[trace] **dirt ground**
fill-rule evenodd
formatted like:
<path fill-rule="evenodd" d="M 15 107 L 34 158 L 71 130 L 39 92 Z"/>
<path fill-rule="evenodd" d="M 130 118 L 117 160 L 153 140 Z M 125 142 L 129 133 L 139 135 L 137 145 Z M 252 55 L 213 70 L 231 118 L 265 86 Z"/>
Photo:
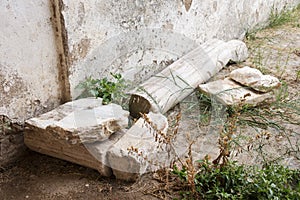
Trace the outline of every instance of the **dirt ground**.
<path fill-rule="evenodd" d="M 153 196 L 145 194 L 145 191 L 154 185 L 152 175 L 148 175 L 144 177 L 137 183 L 127 183 L 110 178 L 101 177 L 96 171 L 64 161 L 43 155 L 27 150 L 26 154 L 18 161 L 9 167 L 4 169 L 0 169 L 0 199 L 6 200 L 13 199 L 106 199 L 114 200 L 122 199 L 158 199 Z M 275 28 L 262 30 L 254 33 L 255 39 L 246 41 L 250 51 L 251 55 L 246 64 L 254 65 L 265 73 L 271 74 L 286 82 L 288 86 L 290 97 L 299 99 L 300 71 L 300 50 L 300 18 L 298 18 L 298 23 L 288 23 L 282 26 Z M 194 95 L 181 104 L 181 109 L 185 109 L 183 117 L 181 131 L 189 131 L 192 139 L 198 141 L 194 147 L 194 152 L 203 152 L 196 156 L 199 157 L 209 153 L 213 157 L 218 154 L 217 143 L 217 136 L 212 134 L 207 134 L 207 128 L 199 126 L 199 113 L 191 106 L 190 101 L 196 100 Z M 275 154 L 283 149 L 287 145 L 283 138 L 274 138 L 269 146 L 271 154 Z M 299 125 L 292 125 L 284 124 L 289 129 L 294 147 L 299 147 L 299 135 L 300 129 Z M 287 165 L 300 169 L 299 161 L 295 158 L 300 157 L 299 152 L 295 151 L 286 158 Z M 225 69 L 217 76 L 218 78 L 226 76 L 230 71 L 239 66 L 231 66 Z M 239 157 L 242 162 L 249 160 L 249 155 Z M 252 159 L 252 163 L 258 160 Z M 247 134 L 252 131 L 248 130 Z"/>
<path fill-rule="evenodd" d="M 36 153 L 32 151 L 28 150 L 22 160 L 20 160 L 12 166 L 12 167 L 1 172 L 0 179 L 0 193 L 1 199 L 130 199 L 143 198 L 141 194 L 129 193 L 125 189 L 131 185 L 116 180 L 103 178 L 96 171 L 64 161 Z"/>

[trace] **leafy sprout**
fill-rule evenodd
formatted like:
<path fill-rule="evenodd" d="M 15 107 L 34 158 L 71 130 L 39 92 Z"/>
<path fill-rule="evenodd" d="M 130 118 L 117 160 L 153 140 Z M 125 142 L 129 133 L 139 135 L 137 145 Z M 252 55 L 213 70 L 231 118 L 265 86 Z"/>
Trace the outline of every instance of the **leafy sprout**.
<path fill-rule="evenodd" d="M 91 95 L 97 98 L 102 98 L 103 102 L 103 104 L 108 104 L 115 100 L 124 96 L 123 91 L 126 87 L 125 80 L 123 79 L 121 74 L 116 74 L 110 73 L 113 79 L 114 80 L 110 80 L 106 77 L 105 77 L 101 79 L 94 79 L 91 77 L 87 78 L 85 81 L 80 83 L 78 87 L 83 89 Z"/>

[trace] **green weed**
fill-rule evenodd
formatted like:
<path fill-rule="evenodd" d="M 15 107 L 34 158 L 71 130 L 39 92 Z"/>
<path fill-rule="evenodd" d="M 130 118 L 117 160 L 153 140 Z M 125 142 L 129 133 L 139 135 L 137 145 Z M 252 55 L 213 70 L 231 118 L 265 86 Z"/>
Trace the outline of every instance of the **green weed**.
<path fill-rule="evenodd" d="M 257 39 L 257 35 L 256 37 L 257 32 L 261 29 L 256 29 L 258 28 L 251 30 L 247 30 L 245 34 L 245 39 L 249 41 L 253 41 Z"/>
<path fill-rule="evenodd" d="M 296 82 L 299 81 L 300 77 L 300 71 L 299 69 L 296 73 L 296 81 L 295 79 Z"/>
<path fill-rule="evenodd" d="M 86 90 L 84 91 L 95 97 L 97 97 L 102 98 L 103 102 L 103 104 L 107 104 L 111 102 L 121 101 L 121 104 L 123 104 L 122 102 L 126 96 L 124 92 L 124 91 L 127 87 L 125 80 L 122 78 L 121 74 L 112 74 L 111 72 L 111 75 L 114 80 L 115 81 L 111 81 L 106 77 L 102 79 L 94 79 L 90 77 L 83 82 L 82 82 L 78 85 L 78 89 L 79 88 Z"/>
<path fill-rule="evenodd" d="M 197 103 L 198 103 L 200 113 L 199 114 L 199 121 L 200 125 L 208 125 L 210 121 L 211 115 L 211 100 L 205 95 L 199 92 L 197 93 L 196 94 L 198 99 Z"/>
<path fill-rule="evenodd" d="M 222 166 L 214 165 L 206 160 L 198 160 L 199 168 L 194 180 L 196 188 L 196 194 L 187 193 L 183 191 L 181 195 L 187 199 L 199 198 L 204 199 L 272 199 L 300 199 L 300 170 L 292 170 L 280 165 L 266 165 L 260 168 L 255 166 L 249 166 L 239 165 L 234 162 L 230 162 L 226 165 Z M 187 169 L 184 168 L 180 170 L 175 166 L 172 172 L 179 177 L 181 181 L 186 182 L 187 180 Z"/>
<path fill-rule="evenodd" d="M 279 11 L 273 7 L 270 14 L 268 28 L 274 28 L 292 21 L 292 15 L 293 11 L 289 10 L 285 10 L 281 12 L 277 12 Z"/>

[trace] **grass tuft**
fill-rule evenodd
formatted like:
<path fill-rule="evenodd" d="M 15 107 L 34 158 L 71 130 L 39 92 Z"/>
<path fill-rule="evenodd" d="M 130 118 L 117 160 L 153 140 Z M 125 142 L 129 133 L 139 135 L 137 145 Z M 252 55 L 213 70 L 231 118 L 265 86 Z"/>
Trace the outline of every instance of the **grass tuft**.
<path fill-rule="evenodd" d="M 271 11 L 271 13 L 269 19 L 269 23 L 267 27 L 268 28 L 274 28 L 291 22 L 295 22 L 297 27 L 298 24 L 299 26 L 299 22 L 297 22 L 297 16 L 299 16 L 300 7 L 300 3 L 296 8 L 290 10 L 286 9 L 280 12 L 278 10 L 273 7 Z"/>

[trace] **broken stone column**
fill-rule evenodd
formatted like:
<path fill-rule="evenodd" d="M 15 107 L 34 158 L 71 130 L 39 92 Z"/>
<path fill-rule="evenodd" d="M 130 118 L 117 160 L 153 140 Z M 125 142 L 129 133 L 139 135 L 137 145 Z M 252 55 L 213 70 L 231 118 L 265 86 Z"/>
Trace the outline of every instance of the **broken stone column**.
<path fill-rule="evenodd" d="M 166 113 L 171 108 L 192 93 L 198 85 L 206 81 L 218 72 L 231 60 L 237 62 L 244 61 L 248 56 L 246 44 L 237 40 L 225 42 L 215 39 L 202 45 L 181 58 L 153 77 L 138 86 L 132 94 L 129 105 L 130 115 L 135 118 L 140 117 L 140 113 L 149 113 L 150 111 L 155 112 Z"/>
<path fill-rule="evenodd" d="M 117 179 L 120 179 L 128 181 L 132 181 L 141 175 L 158 169 L 164 167 L 169 166 L 171 158 L 172 157 L 168 157 L 168 153 L 165 147 L 159 148 L 159 142 L 155 140 L 155 132 L 158 130 L 165 134 L 168 127 L 168 123 L 166 118 L 161 114 L 155 114 L 150 112 L 147 116 L 151 122 L 152 126 L 141 117 L 138 121 L 128 130 L 126 134 L 117 141 L 110 149 L 107 153 L 107 157 L 109 165 L 112 169 L 113 173 Z M 156 131 L 152 128 L 156 125 Z"/>

